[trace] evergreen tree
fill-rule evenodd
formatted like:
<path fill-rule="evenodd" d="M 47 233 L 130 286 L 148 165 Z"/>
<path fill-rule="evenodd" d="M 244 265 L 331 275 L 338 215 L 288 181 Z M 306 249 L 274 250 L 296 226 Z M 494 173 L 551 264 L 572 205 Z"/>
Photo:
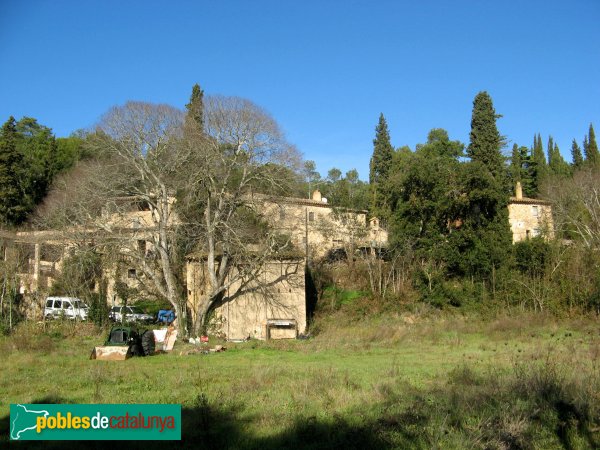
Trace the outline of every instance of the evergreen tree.
<path fill-rule="evenodd" d="M 16 125 L 18 135 L 17 147 L 24 159 L 20 172 L 21 186 L 23 196 L 23 203 L 30 212 L 36 205 L 41 202 L 46 195 L 57 169 L 57 160 L 58 146 L 51 129 L 38 123 L 36 119 L 24 116 Z"/>
<path fill-rule="evenodd" d="M 519 146 L 515 144 L 512 151 L 510 172 L 512 181 L 511 192 L 514 188 L 517 181 L 521 182 L 524 195 L 528 197 L 535 195 L 532 158 L 527 147 L 525 146 Z"/>
<path fill-rule="evenodd" d="M 580 169 L 583 165 L 584 161 L 581 150 L 577 143 L 575 139 L 573 139 L 571 148 L 572 160 L 573 167 L 575 170 Z"/>
<path fill-rule="evenodd" d="M 504 172 L 504 159 L 501 153 L 501 149 L 504 144 L 504 141 L 497 128 L 496 123 L 496 118 L 502 117 L 495 112 L 491 98 L 487 92 L 484 91 L 477 94 L 474 100 L 471 123 L 470 139 L 470 143 L 467 150 L 467 155 L 474 161 L 481 162 L 490 172 L 495 178 L 500 178 Z"/>
<path fill-rule="evenodd" d="M 531 152 L 532 156 L 532 165 L 531 169 L 532 185 L 532 190 L 531 195 L 535 197 L 538 195 L 540 186 L 548 171 L 541 135 L 539 133 L 534 136 L 534 144 Z"/>
<path fill-rule="evenodd" d="M 463 166 L 459 179 L 460 191 L 466 193 L 465 197 L 460 197 L 456 203 L 456 213 L 462 222 L 460 228 L 453 233 L 449 234 L 445 259 L 449 272 L 459 275 L 494 281 L 495 274 L 500 268 L 511 266 L 512 236 L 508 219 L 508 199 L 499 181 L 493 177 L 480 161 L 472 161 Z"/>
<path fill-rule="evenodd" d="M 392 162 L 394 151 L 391 142 L 387 124 L 383 113 L 381 113 L 378 124 L 375 129 L 376 133 L 375 139 L 373 140 L 374 148 L 370 163 L 370 174 L 369 179 L 371 187 L 371 208 L 373 214 L 384 217 L 388 214 L 387 196 L 387 182 Z"/>
<path fill-rule="evenodd" d="M 517 181 L 522 182 L 522 172 L 523 162 L 521 158 L 521 153 L 519 150 L 519 146 L 514 142 L 511 154 L 510 173 L 513 184 L 516 184 Z"/>
<path fill-rule="evenodd" d="M 18 142 L 18 135 L 15 118 L 11 116 L 3 126 L 0 132 L 0 222 L 5 225 L 16 225 L 22 222 L 26 218 L 27 209 L 23 202 L 20 179 L 19 175 L 23 167 L 23 156 L 19 151 L 17 146 Z"/>
<path fill-rule="evenodd" d="M 203 98 L 204 92 L 197 83 L 193 85 L 190 101 L 186 106 L 188 117 L 197 123 L 200 130 L 204 130 L 204 113 Z"/>
<path fill-rule="evenodd" d="M 490 95 L 486 91 L 478 93 L 473 103 L 473 110 L 471 124 L 470 143 L 467 152 L 472 161 L 465 166 L 461 179 L 461 191 L 466 193 L 467 199 L 459 204 L 463 209 L 459 215 L 463 223 L 459 231 L 451 236 L 451 245 L 456 251 L 451 254 L 458 258 L 447 257 L 447 263 L 456 273 L 483 278 L 493 277 L 496 270 L 502 266 L 509 264 L 512 240 L 508 219 L 507 204 L 508 200 L 507 191 L 513 192 L 506 182 L 504 160 L 501 151 L 504 141 L 496 126 L 496 119 L 502 116 L 496 114 Z"/>
<path fill-rule="evenodd" d="M 496 179 L 486 165 L 481 161 L 460 162 L 456 151 L 445 151 L 437 139 L 430 139 L 434 135 L 441 136 L 437 131 L 431 134 L 426 144 L 418 145 L 415 152 L 402 154 L 401 165 L 395 164 L 391 177 L 394 190 L 394 208 L 391 222 L 390 239 L 392 246 L 403 248 L 409 245 L 419 260 L 431 262 L 444 268 L 445 275 L 452 277 L 468 277 L 493 280 L 495 271 L 510 263 L 512 236 L 509 228 L 507 203 L 508 198 L 502 185 L 502 178 Z"/>
<path fill-rule="evenodd" d="M 547 149 L 547 157 L 548 165 L 550 166 L 552 165 L 552 161 L 554 146 L 554 142 L 552 136 L 549 136 L 548 140 Z"/>
<path fill-rule="evenodd" d="M 550 136 L 548 147 L 549 172 L 554 175 L 562 177 L 570 176 L 571 172 L 569 164 L 565 161 L 560 152 L 559 148 L 557 144 L 553 142 L 552 138 Z"/>
<path fill-rule="evenodd" d="M 586 162 L 590 165 L 597 166 L 600 162 L 600 156 L 595 136 L 594 130 L 592 124 L 590 124 L 589 133 L 586 140 L 587 146 L 584 142 L 584 149 L 586 158 Z"/>

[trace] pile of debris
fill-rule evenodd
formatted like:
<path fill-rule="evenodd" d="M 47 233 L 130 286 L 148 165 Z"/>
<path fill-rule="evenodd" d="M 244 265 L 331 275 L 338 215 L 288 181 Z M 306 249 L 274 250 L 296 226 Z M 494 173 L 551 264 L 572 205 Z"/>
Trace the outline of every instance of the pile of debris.
<path fill-rule="evenodd" d="M 208 336 L 203 336 L 196 338 L 191 338 L 187 341 L 197 347 L 180 352 L 180 355 L 207 354 L 222 352 L 228 349 L 222 345 L 216 345 L 213 347 L 208 347 L 209 341 Z"/>

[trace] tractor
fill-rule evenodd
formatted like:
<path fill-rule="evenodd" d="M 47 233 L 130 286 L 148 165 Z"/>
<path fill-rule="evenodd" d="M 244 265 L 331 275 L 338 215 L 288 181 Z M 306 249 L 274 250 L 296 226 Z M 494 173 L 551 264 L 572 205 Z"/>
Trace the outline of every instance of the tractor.
<path fill-rule="evenodd" d="M 155 343 L 154 332 L 151 330 L 145 330 L 141 332 L 134 325 L 117 325 L 112 327 L 108 336 L 103 346 L 98 346 L 93 349 L 90 359 L 107 360 L 124 360 L 132 356 L 148 356 L 154 353 L 155 349 Z"/>

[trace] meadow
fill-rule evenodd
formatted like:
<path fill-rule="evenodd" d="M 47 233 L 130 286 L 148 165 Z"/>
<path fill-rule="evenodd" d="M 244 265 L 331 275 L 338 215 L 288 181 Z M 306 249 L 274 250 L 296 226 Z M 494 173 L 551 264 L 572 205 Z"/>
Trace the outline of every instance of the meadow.
<path fill-rule="evenodd" d="M 22 323 L 11 336 L 0 337 L 0 447 L 8 445 L 9 403 L 181 403 L 183 414 L 182 441 L 174 446 L 189 448 L 596 448 L 600 445 L 600 329 L 597 317 L 564 319 L 538 314 L 508 315 L 485 319 L 443 315 L 394 315 L 350 320 L 332 313 L 317 325 L 318 334 L 307 340 L 227 343 L 224 353 L 198 354 L 197 347 L 178 340 L 173 352 L 119 362 L 88 360 L 91 349 L 103 341 L 105 332 L 90 324 L 50 323 Z M 172 447 L 165 443 L 127 443 L 128 448 Z M 45 442 L 43 448 L 79 447 L 79 443 Z M 11 442 L 10 448 L 32 448 L 32 444 Z M 102 442 L 85 443 L 88 448 L 103 448 Z"/>

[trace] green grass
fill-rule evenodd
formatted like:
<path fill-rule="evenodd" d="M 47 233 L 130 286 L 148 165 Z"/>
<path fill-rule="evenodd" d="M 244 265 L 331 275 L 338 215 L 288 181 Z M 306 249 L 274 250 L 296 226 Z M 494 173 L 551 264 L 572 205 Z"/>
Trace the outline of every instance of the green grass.
<path fill-rule="evenodd" d="M 339 308 L 344 305 L 348 305 L 352 303 L 356 300 L 367 296 L 367 293 L 359 290 L 352 290 L 344 289 L 334 285 L 332 285 L 325 288 L 323 292 L 322 299 L 323 303 L 329 304 L 331 309 L 335 309 Z"/>
<path fill-rule="evenodd" d="M 34 324 L 23 324 L 14 335 L 0 339 L 0 353 L 4 359 L 0 377 L 0 446 L 6 430 L 10 403 L 181 403 L 184 409 L 183 446 L 214 448 L 591 448 L 600 444 L 600 336 L 596 321 L 581 319 L 560 321 L 544 316 L 503 317 L 488 321 L 469 320 L 465 318 L 404 316 L 345 321 L 333 314 L 322 320 L 318 336 L 306 341 L 280 341 L 227 344 L 227 352 L 205 355 L 192 352 L 195 347 L 178 341 L 172 353 L 114 363 L 87 359 L 93 346 L 102 343 L 103 334 L 91 326 L 50 324 L 44 331 Z"/>

